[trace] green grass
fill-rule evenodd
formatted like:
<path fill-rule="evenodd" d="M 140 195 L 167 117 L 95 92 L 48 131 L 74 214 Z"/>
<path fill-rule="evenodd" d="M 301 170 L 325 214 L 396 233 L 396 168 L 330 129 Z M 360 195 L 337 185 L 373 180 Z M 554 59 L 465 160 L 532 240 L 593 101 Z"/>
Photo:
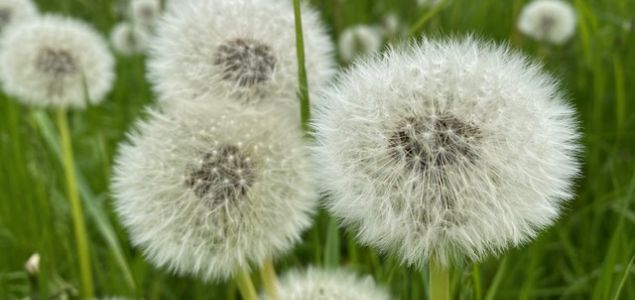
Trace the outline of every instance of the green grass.
<path fill-rule="evenodd" d="M 565 207 L 561 220 L 532 243 L 476 265 L 466 264 L 454 267 L 450 281 L 453 299 L 635 299 L 635 270 L 632 265 L 635 251 L 635 84 L 635 29 L 628 31 L 621 25 L 635 17 L 635 0 L 571 0 L 579 16 L 577 34 L 573 40 L 561 47 L 544 46 L 526 39 L 515 31 L 514 21 L 525 0 L 448 0 L 438 12 L 417 8 L 411 0 L 313 0 L 335 37 L 347 26 L 359 23 L 376 23 L 393 11 L 411 31 L 434 36 L 471 32 L 502 42 L 506 42 L 543 61 L 548 70 L 558 76 L 578 111 L 585 146 L 583 175 L 577 182 L 577 198 Z M 26 107 L 0 94 L 0 299 L 19 299 L 29 296 L 35 288 L 22 267 L 32 252 L 40 252 L 42 259 L 37 288 L 47 298 L 53 298 L 61 292 L 80 289 L 80 277 L 72 221 L 72 211 L 66 196 L 66 184 L 54 112 Z M 238 299 L 235 284 L 205 284 L 193 278 L 173 276 L 148 264 L 138 249 L 132 248 L 114 212 L 108 187 L 112 163 L 118 144 L 136 119 L 143 115 L 143 107 L 154 100 L 144 76 L 143 57 L 119 58 L 116 86 L 105 103 L 81 112 L 70 112 L 69 119 L 79 180 L 78 184 L 86 218 L 95 292 L 100 297 L 117 295 L 150 299 Z M 344 265 L 363 273 L 370 273 L 399 299 L 424 299 L 427 292 L 427 273 L 400 266 L 395 259 L 358 245 L 349 233 L 341 229 L 322 211 L 316 218 L 315 224 L 295 250 L 276 264 L 278 271 L 305 265 Z M 63 13 L 87 20 L 104 33 L 119 19 L 116 0 L 40 0 L 41 11 Z"/>

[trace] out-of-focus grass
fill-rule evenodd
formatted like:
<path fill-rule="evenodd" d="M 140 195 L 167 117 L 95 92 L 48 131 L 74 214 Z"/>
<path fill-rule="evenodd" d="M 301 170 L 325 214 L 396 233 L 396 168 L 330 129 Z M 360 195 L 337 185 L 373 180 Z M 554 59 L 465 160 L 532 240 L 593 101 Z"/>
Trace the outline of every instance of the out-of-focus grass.
<path fill-rule="evenodd" d="M 561 220 L 532 243 L 476 265 L 464 264 L 454 268 L 451 282 L 455 299 L 635 299 L 635 276 L 632 261 L 635 251 L 635 86 L 629 83 L 635 82 L 635 28 L 625 26 L 635 18 L 635 0 L 571 0 L 578 14 L 578 32 L 573 40 L 560 47 L 545 46 L 522 37 L 515 29 L 515 20 L 525 0 L 447 0 L 445 6 L 424 23 L 420 33 L 433 36 L 466 33 L 509 43 L 544 62 L 547 69 L 559 77 L 578 111 L 584 134 L 584 176 L 578 180 L 577 198 L 566 207 Z M 33 288 L 22 266 L 33 251 L 42 254 L 39 290 L 48 298 L 78 288 L 79 278 L 70 211 L 65 194 L 63 173 L 55 143 L 58 139 L 50 111 L 25 107 L 0 94 L 0 299 L 14 299 L 29 296 Z M 116 88 L 102 105 L 69 115 L 80 179 L 80 189 L 86 212 L 96 292 L 100 297 L 120 295 L 148 299 L 233 299 L 237 297 L 233 284 L 205 284 L 193 278 L 175 277 L 147 264 L 138 250 L 131 247 L 113 211 L 108 185 L 113 157 L 118 143 L 153 98 L 144 76 L 143 57 L 119 58 Z M 372 274 L 379 283 L 388 286 L 397 299 L 425 299 L 427 274 L 400 266 L 395 259 L 358 245 L 351 234 L 339 228 L 323 211 L 316 218 L 316 223 L 296 250 L 278 263 L 278 270 L 311 264 L 324 265 L 344 265 L 360 272 Z M 396 13 L 404 26 L 411 27 L 430 11 L 405 0 L 313 0 L 336 39 L 347 26 L 360 23 L 377 24 L 390 13 Z M 106 34 L 119 18 L 116 2 L 104 0 L 40 0 L 41 11 L 62 13 L 85 19 Z"/>

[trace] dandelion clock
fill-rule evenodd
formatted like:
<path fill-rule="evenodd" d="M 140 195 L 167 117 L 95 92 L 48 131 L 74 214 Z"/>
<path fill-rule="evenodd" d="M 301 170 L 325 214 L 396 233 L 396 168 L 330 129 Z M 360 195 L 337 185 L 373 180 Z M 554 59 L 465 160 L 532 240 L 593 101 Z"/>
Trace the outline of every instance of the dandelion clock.
<path fill-rule="evenodd" d="M 15 25 L 3 36 L 0 54 L 0 77 L 5 91 L 25 103 L 37 106 L 46 106 L 70 108 L 82 108 L 88 104 L 98 104 L 111 89 L 114 77 L 114 60 L 103 38 L 93 28 L 80 21 L 60 16 L 48 15 L 28 22 L 23 22 Z"/>
<path fill-rule="evenodd" d="M 217 94 L 226 101 L 244 104 L 272 104 L 279 107 L 288 107 L 293 115 L 297 115 L 298 69 L 296 58 L 296 44 L 292 1 L 223 0 L 213 1 L 194 0 L 169 6 L 167 13 L 158 26 L 157 38 L 152 45 L 149 63 L 149 77 L 155 89 L 164 101 L 175 101 L 170 95 L 181 94 L 188 98 L 209 94 Z M 311 89 L 321 89 L 330 78 L 334 71 L 332 53 L 333 47 L 317 12 L 305 6 L 302 13 L 307 70 Z"/>
<path fill-rule="evenodd" d="M 360 241 L 397 256 L 404 264 L 420 267 L 429 261 L 436 270 L 445 270 L 453 262 L 466 257 L 473 261 L 527 242 L 535 237 L 539 231 L 554 223 L 564 202 L 572 198 L 572 179 L 580 172 L 576 156 L 579 150 L 577 125 L 573 108 L 567 102 L 556 81 L 523 56 L 507 48 L 469 38 L 462 39 L 429 40 L 388 51 L 385 55 L 357 63 L 330 88 L 316 106 L 314 125 L 317 139 L 315 154 L 319 162 L 323 189 L 329 193 L 327 204 L 331 212 L 356 230 Z"/>
<path fill-rule="evenodd" d="M 291 125 L 271 114 L 238 107 L 190 102 L 162 113 L 152 111 L 149 120 L 138 123 L 137 130 L 129 135 L 129 142 L 121 146 L 114 173 L 113 188 L 116 198 L 116 208 L 135 245 L 141 247 L 151 262 L 180 274 L 193 274 L 205 280 L 222 280 L 237 276 L 243 279 L 251 265 L 260 266 L 265 259 L 278 256 L 289 249 L 300 239 L 300 235 L 311 223 L 311 217 L 316 205 L 316 194 L 310 174 L 310 161 L 307 156 L 298 125 Z"/>
<path fill-rule="evenodd" d="M 111 45 L 116 52 L 122 55 L 128 56 L 143 53 L 147 46 L 149 35 L 145 30 L 128 22 L 121 22 L 116 24 L 111 31 L 110 37 Z"/>
<path fill-rule="evenodd" d="M 295 300 L 299 299 L 308 300 L 389 300 L 391 298 L 386 290 L 375 283 L 371 276 L 367 276 L 362 278 L 351 272 L 341 269 L 335 269 L 333 270 L 311 267 L 305 270 L 293 270 L 285 274 L 281 280 L 277 300 Z M 263 298 L 266 300 L 275 300 L 268 298 Z"/>
<path fill-rule="evenodd" d="M 562 44 L 571 38 L 575 32 L 576 24 L 576 15 L 571 5 L 566 2 L 559 0 L 534 0 L 525 6 L 521 12 L 517 24 L 520 31 L 524 34 L 534 39 L 555 44 Z"/>

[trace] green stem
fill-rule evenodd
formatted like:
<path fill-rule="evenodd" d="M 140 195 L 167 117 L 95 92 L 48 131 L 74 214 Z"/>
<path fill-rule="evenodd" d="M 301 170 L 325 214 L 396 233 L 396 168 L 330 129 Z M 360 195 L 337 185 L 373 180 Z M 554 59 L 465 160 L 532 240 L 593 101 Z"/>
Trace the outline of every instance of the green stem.
<path fill-rule="evenodd" d="M 278 299 L 278 281 L 273 261 L 271 258 L 265 261 L 260 271 L 261 276 L 266 293 L 269 298 L 267 299 L 273 300 Z"/>
<path fill-rule="evenodd" d="M 429 282 L 429 300 L 450 300 L 449 289 L 449 270 L 445 268 L 438 264 L 435 260 L 431 260 L 429 264 Z"/>
<path fill-rule="evenodd" d="M 67 117 L 67 112 L 63 109 L 57 110 L 57 120 L 62 146 L 64 171 L 66 179 L 68 198 L 70 203 L 78 254 L 80 271 L 81 293 L 83 299 L 94 299 L 94 293 L 87 236 L 84 217 L 76 180 L 75 165 L 70 132 Z"/>
<path fill-rule="evenodd" d="M 296 52 L 297 56 L 298 72 L 300 104 L 301 121 L 302 127 L 307 135 L 309 135 L 310 105 L 308 85 L 305 63 L 305 57 L 302 25 L 300 1 L 298 0 L 293 0 L 294 8 L 295 23 L 296 39 Z"/>
<path fill-rule="evenodd" d="M 238 288 L 243 300 L 256 300 L 258 299 L 256 290 L 251 279 L 250 275 L 244 270 L 240 270 L 235 279 Z"/>
<path fill-rule="evenodd" d="M 429 10 L 418 19 L 416 23 L 412 26 L 409 32 L 409 36 L 415 36 L 420 33 L 423 28 L 429 20 L 430 20 L 436 15 L 440 12 L 445 5 L 446 0 L 442 0 L 437 3 Z"/>

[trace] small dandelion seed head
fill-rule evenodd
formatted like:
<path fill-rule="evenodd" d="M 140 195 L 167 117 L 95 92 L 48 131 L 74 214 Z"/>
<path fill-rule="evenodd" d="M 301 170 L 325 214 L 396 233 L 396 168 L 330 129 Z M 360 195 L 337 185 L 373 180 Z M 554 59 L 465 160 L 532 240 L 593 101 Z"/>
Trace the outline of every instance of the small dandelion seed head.
<path fill-rule="evenodd" d="M 384 287 L 378 286 L 370 276 L 364 277 L 360 277 L 350 271 L 342 269 L 336 269 L 332 270 L 310 267 L 305 270 L 292 270 L 285 274 L 282 278 L 278 288 L 279 294 L 278 300 L 294 300 L 298 299 L 315 300 L 338 300 L 342 299 L 351 300 L 387 300 L 392 299 Z"/>
<path fill-rule="evenodd" d="M 260 265 L 266 258 L 278 256 L 290 249 L 300 238 L 301 232 L 310 225 L 317 198 L 311 175 L 311 165 L 304 149 L 302 136 L 298 127 L 267 113 L 229 103 L 218 105 L 209 103 L 223 103 L 214 100 L 210 102 L 185 102 L 181 105 L 167 108 L 162 112 L 151 112 L 150 119 L 139 123 L 137 131 L 130 135 L 130 142 L 121 146 L 117 159 L 112 184 L 116 197 L 117 211 L 129 232 L 133 243 L 142 248 L 151 262 L 180 274 L 194 274 L 205 280 L 230 278 L 239 270 L 249 269 L 251 265 Z"/>
<path fill-rule="evenodd" d="M 120 22 L 111 30 L 110 41 L 113 48 L 117 53 L 124 55 L 131 55 L 143 53 L 147 47 L 150 36 L 150 33 L 141 27 L 135 26 L 131 23 L 127 22 Z"/>
<path fill-rule="evenodd" d="M 534 0 L 525 6 L 522 10 L 518 20 L 518 29 L 524 34 L 532 38 L 540 41 L 544 41 L 555 44 L 562 44 L 571 38 L 575 34 L 576 18 L 573 7 L 566 2 L 559 0 Z"/>
<path fill-rule="evenodd" d="M 33 253 L 29 258 L 25 264 L 24 268 L 27 273 L 31 276 L 38 276 L 40 269 L 40 255 L 37 253 Z"/>
<path fill-rule="evenodd" d="M 426 41 L 389 51 L 384 55 L 355 63 L 350 71 L 341 77 L 339 83 L 327 90 L 314 111 L 314 126 L 316 133 L 315 160 L 320 162 L 319 174 L 329 210 L 357 231 L 360 241 L 399 256 L 405 264 L 421 266 L 431 257 L 443 265 L 465 258 L 476 260 L 531 240 L 542 229 L 552 224 L 557 217 L 562 203 L 572 198 L 571 184 L 580 171 L 577 158 L 580 148 L 574 110 L 566 103 L 556 81 L 532 62 L 507 48 L 470 38 Z"/>
<path fill-rule="evenodd" d="M 148 64 L 150 80 L 161 101 L 183 99 L 210 99 L 204 95 L 220 95 L 219 99 L 224 99 L 249 106 L 268 106 L 289 111 L 288 115 L 297 119 L 298 102 L 295 97 L 299 88 L 298 83 L 295 33 L 292 29 L 295 21 L 292 3 L 284 1 L 232 0 L 214 1 L 191 1 L 176 5 L 169 5 L 164 17 L 158 24 L 156 41 L 151 46 Z M 302 8 L 307 73 L 311 74 L 308 79 L 312 91 L 317 91 L 324 87 L 334 74 L 333 45 L 316 11 L 307 6 Z"/>
<path fill-rule="evenodd" d="M 358 25 L 345 29 L 340 36 L 339 41 L 339 47 L 340 57 L 345 61 L 349 62 L 359 55 L 366 55 L 375 53 L 382 49 L 383 39 L 381 35 L 381 31 L 377 28 L 365 25 Z"/>
<path fill-rule="evenodd" d="M 81 21 L 54 15 L 47 15 L 28 22 L 23 22 L 15 25 L 5 34 L 0 55 L 0 62 L 3 66 L 0 75 L 5 91 L 24 103 L 40 106 L 48 106 L 82 108 L 88 103 L 95 104 L 101 102 L 112 87 L 114 76 L 114 60 L 101 36 L 93 29 Z"/>
<path fill-rule="evenodd" d="M 150 28 L 155 25 L 161 14 L 161 4 L 159 0 L 131 0 L 130 5 L 131 12 L 133 23 Z"/>
<path fill-rule="evenodd" d="M 38 14 L 37 8 L 31 0 L 0 0 L 0 31 L 3 31 L 7 27 L 11 25 L 30 20 L 36 18 Z"/>

